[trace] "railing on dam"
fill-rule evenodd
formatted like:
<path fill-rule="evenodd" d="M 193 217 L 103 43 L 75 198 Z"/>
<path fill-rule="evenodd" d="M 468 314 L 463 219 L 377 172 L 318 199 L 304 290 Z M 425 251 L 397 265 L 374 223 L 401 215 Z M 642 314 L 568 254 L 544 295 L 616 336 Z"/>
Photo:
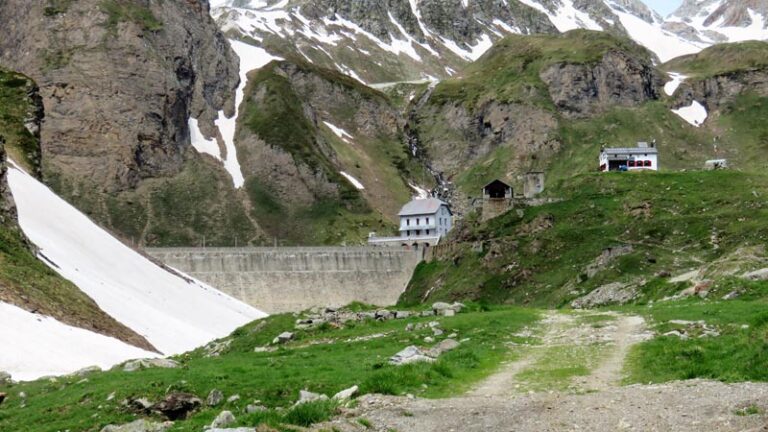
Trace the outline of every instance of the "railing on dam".
<path fill-rule="evenodd" d="M 366 247 L 243 247 L 239 248 L 158 248 L 146 249 L 147 254 L 168 265 L 269 313 L 298 311 L 317 306 L 340 306 L 356 301 L 384 306 L 394 304 L 406 287 L 416 266 L 423 258 L 423 251 L 398 248 Z"/>

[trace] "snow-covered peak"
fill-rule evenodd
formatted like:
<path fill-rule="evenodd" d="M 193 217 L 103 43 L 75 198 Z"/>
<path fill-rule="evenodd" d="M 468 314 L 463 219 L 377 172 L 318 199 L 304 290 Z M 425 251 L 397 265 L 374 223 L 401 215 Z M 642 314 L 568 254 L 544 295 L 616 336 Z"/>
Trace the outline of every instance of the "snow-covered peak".
<path fill-rule="evenodd" d="M 683 34 L 690 38 L 697 39 L 709 44 L 724 42 L 736 42 L 750 40 L 768 40 L 768 3 L 764 0 L 685 0 L 678 10 L 667 18 L 667 28 L 674 28 L 679 34 Z"/>

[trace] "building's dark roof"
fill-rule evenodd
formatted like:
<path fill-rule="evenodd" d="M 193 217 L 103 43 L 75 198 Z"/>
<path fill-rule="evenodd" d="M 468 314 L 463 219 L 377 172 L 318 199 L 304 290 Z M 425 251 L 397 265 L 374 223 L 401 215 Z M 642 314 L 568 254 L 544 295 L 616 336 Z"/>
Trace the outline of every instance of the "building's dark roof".
<path fill-rule="evenodd" d="M 484 186 L 483 189 L 485 189 L 491 186 L 498 185 L 496 184 L 501 185 L 507 188 L 511 188 L 511 186 L 503 181 L 498 179 L 496 179 L 492 181 Z"/>
<path fill-rule="evenodd" d="M 428 198 L 426 199 L 415 199 L 405 205 L 398 214 L 399 216 L 422 215 L 435 214 L 441 206 L 449 206 L 444 202 L 435 198 Z"/>
<path fill-rule="evenodd" d="M 654 147 L 634 147 L 632 148 L 608 148 L 604 149 L 604 153 L 609 154 L 633 154 L 631 155 L 640 154 L 658 154 L 658 148 Z"/>

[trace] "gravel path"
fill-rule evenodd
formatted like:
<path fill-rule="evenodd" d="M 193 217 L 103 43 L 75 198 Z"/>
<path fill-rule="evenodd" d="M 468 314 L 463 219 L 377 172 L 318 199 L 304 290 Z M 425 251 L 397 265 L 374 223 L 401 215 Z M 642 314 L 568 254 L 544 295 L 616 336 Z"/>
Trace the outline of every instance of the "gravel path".
<path fill-rule="evenodd" d="M 613 314 L 608 320 L 596 322 L 581 318 L 585 314 L 568 314 L 552 311 L 542 321 L 541 344 L 527 348 L 525 354 L 515 361 L 509 363 L 465 395 L 448 399 L 434 400 L 372 395 L 361 396 L 358 406 L 334 421 L 320 426 L 315 430 L 359 431 L 442 432 L 504 431 L 527 432 L 570 431 L 678 431 L 684 432 L 725 431 L 768 432 L 768 384 L 742 383 L 734 385 L 698 380 L 655 385 L 619 386 L 624 360 L 632 345 L 650 337 L 642 317 Z M 517 378 L 519 374 L 546 362 L 549 348 L 599 346 L 601 355 L 589 375 L 575 378 L 566 391 L 550 390 L 526 393 L 519 390 L 525 382 Z M 737 411 L 756 406 L 761 414 L 739 415 Z M 361 426 L 360 417 L 369 421 L 370 427 Z"/>

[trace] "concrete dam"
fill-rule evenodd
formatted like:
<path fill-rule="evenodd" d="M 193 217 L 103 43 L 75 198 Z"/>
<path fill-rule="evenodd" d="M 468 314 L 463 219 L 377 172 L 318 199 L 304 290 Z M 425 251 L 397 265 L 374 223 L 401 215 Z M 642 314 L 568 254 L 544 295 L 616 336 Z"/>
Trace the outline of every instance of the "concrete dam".
<path fill-rule="evenodd" d="M 270 313 L 295 312 L 318 306 L 342 306 L 356 301 L 383 306 L 394 304 L 406 287 L 416 266 L 422 259 L 422 251 L 387 248 L 357 247 L 290 247 L 266 248 L 249 247 L 245 248 L 151 248 L 144 252 L 170 267 L 185 273 L 261 310 Z"/>

